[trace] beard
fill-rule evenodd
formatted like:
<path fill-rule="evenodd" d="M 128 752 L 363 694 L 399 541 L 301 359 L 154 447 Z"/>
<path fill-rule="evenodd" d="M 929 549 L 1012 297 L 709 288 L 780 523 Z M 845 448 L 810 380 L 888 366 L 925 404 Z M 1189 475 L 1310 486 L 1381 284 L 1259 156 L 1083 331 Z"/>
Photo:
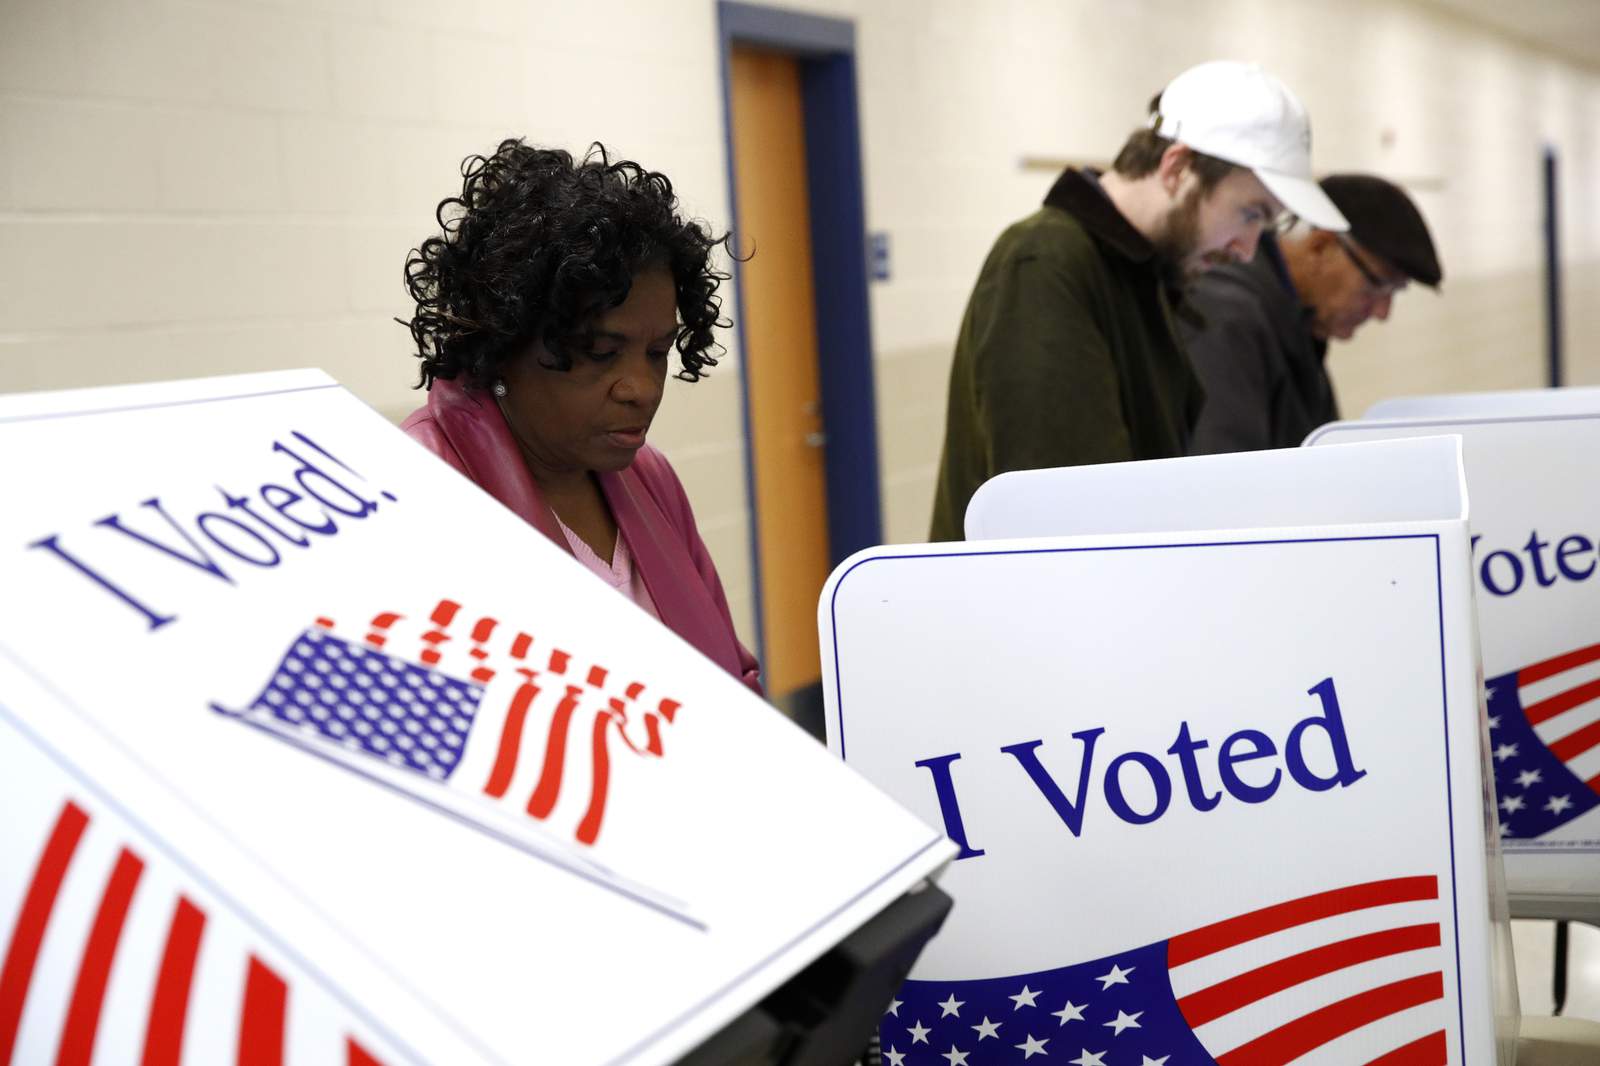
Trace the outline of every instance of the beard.
<path fill-rule="evenodd" d="M 1210 267 L 1234 262 L 1234 256 L 1221 250 L 1196 255 L 1200 242 L 1200 210 L 1204 195 L 1199 186 L 1190 189 L 1180 203 L 1170 210 L 1161 231 L 1152 242 L 1157 257 L 1168 276 L 1176 280 L 1183 280 L 1205 272 Z"/>
<path fill-rule="evenodd" d="M 1199 220 L 1201 196 L 1198 186 L 1189 189 L 1182 201 L 1170 210 L 1160 231 L 1152 241 L 1156 256 L 1169 276 L 1180 277 L 1196 273 L 1203 269 L 1195 259 L 1195 253 L 1200 241 L 1200 225 Z"/>

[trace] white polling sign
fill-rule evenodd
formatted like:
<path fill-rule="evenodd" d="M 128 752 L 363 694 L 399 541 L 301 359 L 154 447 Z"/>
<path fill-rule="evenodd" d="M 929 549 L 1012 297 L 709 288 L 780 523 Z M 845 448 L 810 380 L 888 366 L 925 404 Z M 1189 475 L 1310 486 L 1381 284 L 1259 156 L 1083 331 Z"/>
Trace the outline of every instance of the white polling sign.
<path fill-rule="evenodd" d="M 442 1062 L 667 1062 L 687 1052 L 940 866 L 954 849 L 707 660 L 320 372 L 302 371 L 0 399 L 0 448 L 17 459 L 0 472 L 0 724 L 7 813 L 0 836 L 0 1048 L 13 1041 L 20 1061 L 87 1061 L 96 1046 L 159 1028 L 184 1062 L 219 1061 L 204 1048 L 257 1045 L 242 1035 L 287 1031 L 293 1061 Z M 202 938 L 173 917 L 182 899 L 206 922 Z"/>
<path fill-rule="evenodd" d="M 1513 907 L 1520 916 L 1600 918 L 1600 576 L 1600 499 L 1593 490 L 1595 456 L 1600 453 L 1600 390 L 1538 390 L 1529 393 L 1411 399 L 1420 410 L 1456 410 L 1459 414 L 1333 423 L 1312 433 L 1306 445 L 1331 445 L 1448 433 L 1461 435 L 1472 502 L 1472 554 L 1477 612 L 1488 691 L 1487 711 L 1493 750 L 1499 825 Z"/>
<path fill-rule="evenodd" d="M 880 1028 L 886 1057 L 907 1066 L 967 1055 L 971 1062 L 1164 1063 L 1510 1063 L 1517 1016 L 1507 922 L 1492 922 L 1499 862 L 1489 828 L 1458 442 L 1445 438 L 1396 444 L 1002 474 L 979 490 L 967 515 L 968 533 L 1049 528 L 1061 537 L 873 548 L 840 564 L 820 602 L 830 747 L 962 847 L 941 885 L 957 900 L 949 922 L 920 958 Z"/>

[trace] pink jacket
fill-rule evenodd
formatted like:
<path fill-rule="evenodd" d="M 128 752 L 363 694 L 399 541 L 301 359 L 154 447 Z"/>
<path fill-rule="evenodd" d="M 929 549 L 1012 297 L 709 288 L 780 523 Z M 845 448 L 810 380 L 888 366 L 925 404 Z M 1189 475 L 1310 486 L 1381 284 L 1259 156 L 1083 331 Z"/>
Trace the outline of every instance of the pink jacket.
<path fill-rule="evenodd" d="M 597 474 L 602 491 L 663 623 L 721 667 L 762 696 L 757 660 L 737 639 L 721 583 L 712 560 L 698 532 L 687 496 L 665 456 L 647 444 L 625 471 Z M 426 405 L 407 416 L 400 428 L 497 499 L 570 554 L 570 549 L 530 473 L 497 405 L 480 391 L 465 389 L 452 381 L 434 381 Z"/>

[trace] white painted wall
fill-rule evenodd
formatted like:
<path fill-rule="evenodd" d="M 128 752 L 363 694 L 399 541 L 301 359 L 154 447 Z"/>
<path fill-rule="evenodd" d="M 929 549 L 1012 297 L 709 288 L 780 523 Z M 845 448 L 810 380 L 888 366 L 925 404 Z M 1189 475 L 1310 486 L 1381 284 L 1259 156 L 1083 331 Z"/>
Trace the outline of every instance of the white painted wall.
<path fill-rule="evenodd" d="M 460 0 L 0 0 L 0 390 L 50 388 L 304 365 L 322 365 L 396 420 L 418 402 L 405 331 L 390 319 L 408 313 L 401 280 L 406 251 L 430 233 L 434 203 L 457 188 L 459 160 L 510 133 L 579 150 L 593 138 L 672 176 L 690 210 L 722 228 L 729 222 L 714 5 L 708 0 Z M 872 289 L 887 537 L 914 541 L 926 532 L 950 349 L 970 285 L 994 235 L 1037 204 L 1054 175 L 1020 167 L 1024 155 L 1109 159 L 1152 93 L 1178 70 L 1209 57 L 1256 58 L 1295 88 L 1313 113 L 1319 169 L 1371 169 L 1398 179 L 1436 179 L 1416 197 L 1433 226 L 1448 276 L 1442 295 L 1405 294 L 1391 322 L 1336 350 L 1332 361 L 1348 410 L 1390 393 L 1536 385 L 1542 372 L 1539 151 L 1549 141 L 1562 150 L 1569 359 L 1575 382 L 1600 382 L 1600 262 L 1600 219 L 1579 196 L 1600 187 L 1600 75 L 1408 0 L 862 0 L 790 5 L 857 21 L 869 227 L 891 234 L 895 274 Z M 751 611 L 737 360 L 734 352 L 707 382 L 672 386 L 655 435 L 682 473 L 746 633 Z"/>

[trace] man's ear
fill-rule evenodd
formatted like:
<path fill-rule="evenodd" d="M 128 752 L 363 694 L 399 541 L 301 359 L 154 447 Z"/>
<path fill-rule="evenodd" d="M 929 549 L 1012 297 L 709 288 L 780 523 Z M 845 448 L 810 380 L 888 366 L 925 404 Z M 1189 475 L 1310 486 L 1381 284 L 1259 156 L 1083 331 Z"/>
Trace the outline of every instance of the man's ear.
<path fill-rule="evenodd" d="M 1157 168 L 1156 175 L 1160 184 L 1170 198 L 1176 198 L 1184 176 L 1190 169 L 1193 158 L 1193 151 L 1185 145 L 1174 143 L 1164 151 Z"/>

